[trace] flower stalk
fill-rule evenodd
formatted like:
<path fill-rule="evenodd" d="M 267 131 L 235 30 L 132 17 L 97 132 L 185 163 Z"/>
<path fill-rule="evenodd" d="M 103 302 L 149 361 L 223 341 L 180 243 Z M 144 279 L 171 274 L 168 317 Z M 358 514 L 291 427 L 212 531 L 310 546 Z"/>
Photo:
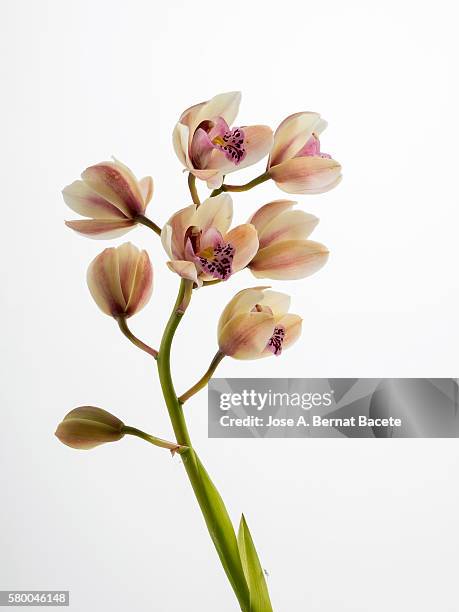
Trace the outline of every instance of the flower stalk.
<path fill-rule="evenodd" d="M 271 178 L 267 171 L 259 176 L 246 183 L 242 185 L 238 185 L 222 184 L 219 188 L 212 191 L 211 196 L 212 197 L 216 196 L 223 192 L 244 192 L 249 190 L 264 182 L 268 181 Z"/>
<path fill-rule="evenodd" d="M 144 215 L 141 215 L 141 214 L 136 216 L 135 220 L 139 223 L 153 230 L 156 234 L 160 236 L 161 234 L 161 228 L 155 223 L 150 219 Z"/>
<path fill-rule="evenodd" d="M 136 346 L 153 357 L 156 360 L 158 356 L 158 351 L 145 343 L 134 335 L 129 328 L 125 317 L 120 316 L 116 319 L 118 323 L 120 329 L 125 336 Z"/>
<path fill-rule="evenodd" d="M 208 368 L 204 375 L 189 389 L 178 398 L 179 402 L 183 404 L 190 398 L 204 388 L 209 382 L 217 368 L 225 356 L 221 351 L 217 351 Z"/>
<path fill-rule="evenodd" d="M 191 172 L 189 173 L 188 174 L 188 185 L 189 189 L 192 199 L 193 202 L 198 208 L 200 204 L 201 204 L 199 196 L 196 185 L 196 178 Z"/>
<path fill-rule="evenodd" d="M 180 454 L 187 450 L 187 447 L 179 445 L 176 443 L 165 440 L 151 435 L 143 431 L 133 427 L 129 426 L 123 426 L 121 433 L 128 435 L 132 435 L 144 440 L 155 446 L 163 448 L 170 450 L 172 454 L 176 453 Z"/>

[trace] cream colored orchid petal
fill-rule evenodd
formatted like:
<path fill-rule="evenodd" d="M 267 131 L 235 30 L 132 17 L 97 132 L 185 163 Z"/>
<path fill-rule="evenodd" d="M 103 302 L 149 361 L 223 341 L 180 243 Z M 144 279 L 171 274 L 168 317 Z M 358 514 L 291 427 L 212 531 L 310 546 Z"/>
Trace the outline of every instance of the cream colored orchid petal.
<path fill-rule="evenodd" d="M 118 208 L 127 216 L 131 218 L 145 211 L 145 205 L 143 196 L 141 192 L 139 184 L 132 172 L 125 166 L 118 161 L 112 162 L 103 162 L 90 167 L 83 172 L 81 176 L 84 182 L 100 196 Z"/>
<path fill-rule="evenodd" d="M 271 310 L 275 318 L 283 317 L 288 311 L 290 306 L 291 299 L 289 295 L 279 292 L 268 289 L 269 290 L 264 291 L 263 298 L 262 302 L 260 302 L 262 306 L 268 306 Z"/>
<path fill-rule="evenodd" d="M 116 317 L 124 314 L 126 306 L 126 302 L 122 292 L 120 279 L 118 255 L 116 247 L 106 249 L 92 261 L 88 269 L 87 276 L 87 282 L 91 295 L 100 309 L 106 314 Z"/>
<path fill-rule="evenodd" d="M 291 210 L 283 213 L 268 223 L 262 232 L 258 232 L 260 244 L 260 249 L 268 246 L 273 243 L 288 240 L 299 240 L 308 238 L 320 220 L 312 215 L 300 210 Z"/>
<path fill-rule="evenodd" d="M 139 186 L 144 202 L 145 209 L 151 200 L 153 193 L 154 188 L 153 179 L 150 175 L 142 178 L 139 182 Z"/>
<path fill-rule="evenodd" d="M 341 167 L 339 163 L 333 159 L 316 156 L 302 157 L 291 159 L 270 168 L 269 173 L 271 177 L 276 183 L 279 188 L 288 193 L 304 194 L 321 193 L 329 190 L 338 184 L 341 174 Z"/>
<path fill-rule="evenodd" d="M 310 138 L 315 131 L 319 128 L 324 128 L 323 121 L 318 113 L 310 112 L 300 112 L 289 116 L 281 122 L 274 135 L 274 142 L 269 160 L 268 167 L 271 167 L 293 157 Z"/>
<path fill-rule="evenodd" d="M 163 246 L 168 254 L 173 259 L 184 259 L 185 236 L 187 229 L 194 224 L 194 216 L 196 212 L 196 206 L 193 204 L 174 213 L 166 223 L 161 233 L 161 238 Z"/>
<path fill-rule="evenodd" d="M 262 303 L 264 295 L 262 291 L 268 287 L 260 287 L 248 288 L 238 292 L 227 305 L 221 315 L 218 324 L 218 334 L 219 334 L 228 321 L 232 318 L 238 315 L 251 312 L 255 305 Z"/>
<path fill-rule="evenodd" d="M 192 169 L 192 165 L 189 156 L 190 137 L 190 133 L 189 128 L 181 123 L 177 123 L 174 128 L 172 137 L 174 150 L 178 158 L 182 165 L 189 169 Z"/>
<path fill-rule="evenodd" d="M 255 359 L 260 358 L 262 353 L 274 331 L 274 317 L 270 314 L 266 312 L 251 312 L 249 313 L 237 315 L 229 320 L 220 331 L 218 339 L 219 348 L 222 353 L 237 359 Z"/>
<path fill-rule="evenodd" d="M 217 117 L 222 117 L 228 125 L 232 124 L 236 117 L 238 112 L 241 99 L 241 93 L 236 91 L 237 92 L 230 92 L 217 95 L 200 107 L 198 111 L 190 118 L 189 125 L 190 131 L 192 135 L 202 121 L 211 120 Z"/>
<path fill-rule="evenodd" d="M 96 219 L 127 219 L 123 212 L 103 198 L 82 181 L 77 180 L 64 188 L 62 192 L 65 203 L 75 212 L 85 217 Z"/>
<path fill-rule="evenodd" d="M 133 288 L 138 260 L 140 252 L 130 241 L 119 246 L 117 250 L 118 257 L 119 273 L 121 288 L 126 305 L 128 304 Z"/>
<path fill-rule="evenodd" d="M 244 224 L 234 228 L 224 236 L 224 241 L 231 244 L 235 250 L 232 266 L 233 273 L 237 272 L 246 267 L 255 256 L 258 250 L 259 243 L 258 239 L 258 235 L 254 226 L 250 224 Z"/>
<path fill-rule="evenodd" d="M 199 285 L 197 271 L 196 266 L 191 262 L 184 260 L 173 260 L 167 262 L 167 267 L 181 277 L 185 279 L 191 280 L 195 283 Z"/>
<path fill-rule="evenodd" d="M 144 250 L 138 253 L 134 277 L 132 283 L 132 287 L 130 295 L 127 301 L 126 312 L 126 316 L 131 316 L 142 309 L 146 305 L 150 298 L 153 290 L 153 269 L 147 252 Z"/>
<path fill-rule="evenodd" d="M 314 273 L 324 266 L 328 258 L 329 253 L 326 247 L 319 243 L 308 240 L 303 241 L 293 240 L 273 244 L 272 245 L 260 250 L 252 261 L 249 266 L 253 274 L 257 278 L 268 278 L 276 280 L 291 280 L 304 278 Z"/>
<path fill-rule="evenodd" d="M 204 234 L 210 228 L 216 228 L 221 234 L 225 234 L 230 227 L 233 215 L 233 204 L 231 196 L 225 192 L 217 196 L 211 197 L 205 200 L 196 211 L 193 220 L 193 224 L 200 228 Z"/>
<path fill-rule="evenodd" d="M 220 332 L 224 325 L 233 317 L 237 315 L 250 312 L 256 304 L 261 302 L 263 298 L 263 287 L 256 287 L 244 289 L 235 294 L 235 295 L 226 306 L 221 315 L 218 324 L 218 331 Z"/>
<path fill-rule="evenodd" d="M 65 221 L 65 225 L 76 232 L 87 237 L 95 239 L 112 239 L 123 235 L 132 229 L 136 225 L 135 221 L 128 219 L 123 220 L 107 219 L 108 220 L 100 219 L 88 219 L 84 220 Z"/>
<path fill-rule="evenodd" d="M 259 235 L 262 233 L 267 224 L 277 217 L 283 212 L 291 209 L 297 202 L 289 200 L 279 199 L 268 203 L 264 205 L 255 212 L 247 222 L 254 225 Z"/>

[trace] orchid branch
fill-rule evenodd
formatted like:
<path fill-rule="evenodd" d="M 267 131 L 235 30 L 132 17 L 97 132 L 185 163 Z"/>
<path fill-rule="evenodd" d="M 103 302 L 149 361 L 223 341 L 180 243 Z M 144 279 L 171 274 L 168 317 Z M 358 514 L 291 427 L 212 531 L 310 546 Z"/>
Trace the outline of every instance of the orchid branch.
<path fill-rule="evenodd" d="M 136 346 L 150 355 L 157 360 L 158 355 L 158 351 L 145 343 L 134 335 L 129 328 L 127 322 L 126 317 L 121 316 L 116 318 L 120 329 L 125 336 Z"/>
<path fill-rule="evenodd" d="M 201 203 L 200 200 L 196 185 L 196 179 L 195 175 L 190 172 L 188 175 L 188 185 L 192 199 L 193 203 L 198 207 L 199 207 Z"/>
<path fill-rule="evenodd" d="M 151 435 L 136 428 L 129 426 L 122 426 L 121 433 L 135 436 L 144 440 L 156 446 L 170 450 L 172 454 L 178 453 L 179 454 L 183 453 L 188 447 L 179 445 L 176 443 L 165 440 Z"/>
<path fill-rule="evenodd" d="M 197 393 L 207 385 L 212 377 L 218 366 L 221 362 L 225 356 L 222 352 L 218 351 L 217 352 L 204 375 L 189 389 L 178 398 L 179 402 L 183 404 L 191 397 Z"/>
<path fill-rule="evenodd" d="M 247 183 L 242 185 L 234 185 L 222 184 L 221 187 L 212 191 L 211 196 L 212 197 L 216 196 L 223 192 L 242 192 L 247 191 L 264 182 L 265 182 L 271 178 L 268 172 L 265 172 Z"/>

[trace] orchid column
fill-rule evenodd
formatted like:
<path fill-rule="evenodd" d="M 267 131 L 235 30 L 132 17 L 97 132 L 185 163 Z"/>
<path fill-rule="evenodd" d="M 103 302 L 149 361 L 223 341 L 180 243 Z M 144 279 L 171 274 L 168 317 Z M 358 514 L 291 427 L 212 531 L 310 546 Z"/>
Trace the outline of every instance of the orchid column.
<path fill-rule="evenodd" d="M 206 386 L 218 366 L 225 357 L 248 360 L 281 355 L 301 334 L 301 317 L 289 313 L 290 297 L 263 285 L 240 290 L 223 310 L 218 326 L 215 355 L 200 379 L 188 390 L 179 395 L 171 374 L 171 344 L 196 290 L 211 291 L 213 285 L 228 281 L 237 272 L 247 269 L 256 277 L 278 280 L 304 278 L 320 269 L 327 262 L 328 250 L 322 244 L 308 239 L 318 222 L 317 218 L 294 208 L 295 202 L 278 199 L 259 208 L 246 223 L 232 228 L 233 204 L 230 192 L 246 191 L 271 179 L 287 193 L 321 193 L 337 185 L 341 178 L 340 165 L 321 151 L 319 137 L 326 124 L 317 113 L 297 113 L 284 120 L 274 134 L 267 125 L 233 126 L 239 108 L 240 93 L 234 92 L 219 95 L 206 102 L 192 106 L 181 115 L 173 134 L 174 149 L 187 172 L 191 203 L 175 212 L 162 228 L 144 214 L 153 194 L 153 182 L 150 176 L 139 180 L 120 161 L 104 162 L 88 167 L 77 180 L 63 190 L 66 205 L 87 219 L 66 222 L 70 228 L 83 235 L 94 238 L 116 238 L 140 224 L 158 234 L 168 257 L 167 266 L 180 277 L 178 293 L 158 349 L 152 347 L 132 333 L 127 320 L 147 304 L 153 288 L 153 269 L 148 254 L 129 243 L 105 250 L 94 259 L 88 270 L 87 280 L 91 295 L 103 313 L 113 318 L 129 341 L 156 361 L 165 406 L 169 415 L 175 439 L 171 441 L 143 432 L 100 408 L 85 406 L 72 409 L 57 428 L 56 435 L 67 446 L 85 450 L 132 435 L 180 456 L 221 562 L 243 612 L 271 612 L 272 608 L 263 571 L 246 522 L 242 515 L 237 536 L 221 497 L 194 449 L 185 419 L 184 403 Z M 266 170 L 244 185 L 226 184 L 223 179 L 229 174 L 259 161 L 269 154 Z M 196 180 L 205 182 L 212 193 L 201 203 Z"/>

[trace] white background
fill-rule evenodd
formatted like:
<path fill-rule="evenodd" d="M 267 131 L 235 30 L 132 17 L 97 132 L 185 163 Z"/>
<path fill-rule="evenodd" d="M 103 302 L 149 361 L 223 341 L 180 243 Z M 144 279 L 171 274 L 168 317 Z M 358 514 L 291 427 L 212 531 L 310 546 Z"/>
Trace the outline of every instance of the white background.
<path fill-rule="evenodd" d="M 219 92 L 240 89 L 244 94 L 238 123 L 267 123 L 274 127 L 288 114 L 302 110 L 318 110 L 329 122 L 322 146 L 344 165 L 344 182 L 329 194 L 301 198 L 301 207 L 322 219 L 313 237 L 327 244 L 332 254 L 327 268 L 308 280 L 272 284 L 293 295 L 292 310 L 305 318 L 302 340 L 281 358 L 247 363 L 225 360 L 218 375 L 311 377 L 458 376 L 459 326 L 457 144 L 458 140 L 457 19 L 454 1 L 247 2 L 119 1 L 4 1 L 1 22 L 2 103 L 2 315 L 0 589 L 71 589 L 71 611 L 231 612 L 238 608 L 207 534 L 179 460 L 134 438 L 86 453 L 64 448 L 52 435 L 64 413 L 83 403 L 105 407 L 131 424 L 165 437 L 172 436 L 152 362 L 120 335 L 115 323 L 96 309 L 85 284 L 86 265 L 107 243 L 83 238 L 66 229 L 62 221 L 76 216 L 65 208 L 59 191 L 89 165 L 116 155 L 139 175 L 153 174 L 156 188 L 148 214 L 162 224 L 173 210 L 189 203 L 185 179 L 171 146 L 171 130 L 181 110 Z M 206 393 L 192 399 L 186 409 L 194 442 L 236 521 L 244 510 L 266 569 L 275 612 L 457 612 L 458 478 L 459 447 L 456 440 L 207 440 Z M 182 391 L 202 373 L 215 350 L 215 329 L 220 310 L 236 290 L 258 283 L 245 271 L 223 286 L 198 291 L 174 344 L 174 374 Z M 177 278 L 168 271 L 158 239 L 144 227 L 127 235 L 135 244 L 149 249 L 155 268 L 155 293 L 148 307 L 130 323 L 141 338 L 157 345 L 176 290 Z M 235 198 L 236 222 L 244 221 L 259 205 L 283 195 L 271 183 Z M 235 175 L 234 182 L 250 179 L 262 166 Z"/>

